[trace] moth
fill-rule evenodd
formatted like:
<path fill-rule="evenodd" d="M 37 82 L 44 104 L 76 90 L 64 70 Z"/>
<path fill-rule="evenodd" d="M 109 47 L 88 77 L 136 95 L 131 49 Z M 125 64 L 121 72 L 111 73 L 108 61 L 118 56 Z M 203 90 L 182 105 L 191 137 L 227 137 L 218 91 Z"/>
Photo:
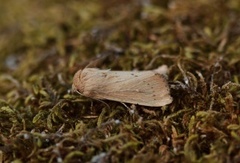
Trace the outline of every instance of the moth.
<path fill-rule="evenodd" d="M 72 87 L 73 91 L 78 91 L 81 95 L 95 99 L 102 100 L 106 100 L 119 101 L 117 102 L 136 104 L 145 106 L 156 107 L 163 106 L 172 103 L 172 98 L 170 94 L 170 90 L 167 81 L 164 76 L 156 71 L 120 71 L 102 70 L 95 68 L 85 68 L 76 72 L 73 78 L 73 82 Z"/>

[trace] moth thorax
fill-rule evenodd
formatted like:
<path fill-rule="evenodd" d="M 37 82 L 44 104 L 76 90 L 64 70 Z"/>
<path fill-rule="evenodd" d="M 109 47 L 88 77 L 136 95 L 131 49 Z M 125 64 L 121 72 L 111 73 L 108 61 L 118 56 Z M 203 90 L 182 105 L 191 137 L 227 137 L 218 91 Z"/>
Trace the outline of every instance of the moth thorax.
<path fill-rule="evenodd" d="M 84 89 L 84 84 L 82 82 L 81 78 L 81 74 L 82 70 L 80 70 L 74 75 L 72 88 L 74 91 L 78 91 L 79 93 L 83 93 Z"/>

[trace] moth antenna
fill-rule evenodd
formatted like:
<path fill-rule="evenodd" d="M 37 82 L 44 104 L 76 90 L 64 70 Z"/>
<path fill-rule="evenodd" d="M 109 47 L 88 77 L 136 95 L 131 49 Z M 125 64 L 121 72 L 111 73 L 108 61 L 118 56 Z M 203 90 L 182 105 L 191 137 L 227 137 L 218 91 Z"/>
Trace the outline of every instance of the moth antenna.
<path fill-rule="evenodd" d="M 102 103 L 108 107 L 109 110 L 110 108 L 110 107 L 107 103 L 103 101 L 98 99 L 94 99 L 90 97 L 87 98 L 89 98 L 93 100 L 94 100 L 98 101 Z M 74 92 L 76 92 L 82 96 L 86 97 L 84 95 L 77 90 Z M 93 107 L 93 103 L 91 101 L 91 109 Z"/>
<path fill-rule="evenodd" d="M 107 57 L 108 56 L 104 56 L 93 60 L 84 67 L 86 68 L 93 67 L 97 67 L 97 65 L 99 65 L 102 61 L 103 63 L 103 59 L 104 61 Z"/>
<path fill-rule="evenodd" d="M 74 91 L 76 92 L 82 96 L 84 96 L 82 93 L 77 90 Z"/>

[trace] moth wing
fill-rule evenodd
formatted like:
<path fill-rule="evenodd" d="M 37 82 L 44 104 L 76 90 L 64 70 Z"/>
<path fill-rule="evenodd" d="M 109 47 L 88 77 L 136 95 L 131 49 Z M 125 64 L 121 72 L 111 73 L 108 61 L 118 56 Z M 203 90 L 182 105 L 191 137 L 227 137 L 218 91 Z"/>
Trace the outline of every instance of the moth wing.
<path fill-rule="evenodd" d="M 89 91 L 92 98 L 100 99 L 104 99 L 116 101 L 136 104 L 148 106 L 162 106 L 168 104 L 172 102 L 172 97 L 171 99 L 169 88 L 166 79 L 162 75 L 149 71 L 131 72 L 133 71 L 114 71 L 98 70 L 98 72 L 95 72 L 95 80 L 90 82 L 85 81 L 88 83 L 88 87 L 85 88 Z M 94 76 L 88 74 L 92 77 Z"/>

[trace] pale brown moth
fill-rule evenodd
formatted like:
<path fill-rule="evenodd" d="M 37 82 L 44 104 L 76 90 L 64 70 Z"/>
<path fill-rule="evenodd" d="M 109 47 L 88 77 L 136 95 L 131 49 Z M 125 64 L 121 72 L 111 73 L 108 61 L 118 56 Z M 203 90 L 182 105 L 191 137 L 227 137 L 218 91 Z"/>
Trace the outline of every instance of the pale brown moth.
<path fill-rule="evenodd" d="M 84 69 L 77 71 L 75 75 L 74 74 L 72 89 L 80 93 L 81 95 L 95 99 L 102 100 L 109 100 L 146 106 L 155 107 L 163 106 L 172 103 L 172 97 L 170 96 L 170 92 L 168 84 L 164 76 L 156 72 L 152 71 L 120 71 L 102 70 L 95 68 L 84 68 Z"/>

